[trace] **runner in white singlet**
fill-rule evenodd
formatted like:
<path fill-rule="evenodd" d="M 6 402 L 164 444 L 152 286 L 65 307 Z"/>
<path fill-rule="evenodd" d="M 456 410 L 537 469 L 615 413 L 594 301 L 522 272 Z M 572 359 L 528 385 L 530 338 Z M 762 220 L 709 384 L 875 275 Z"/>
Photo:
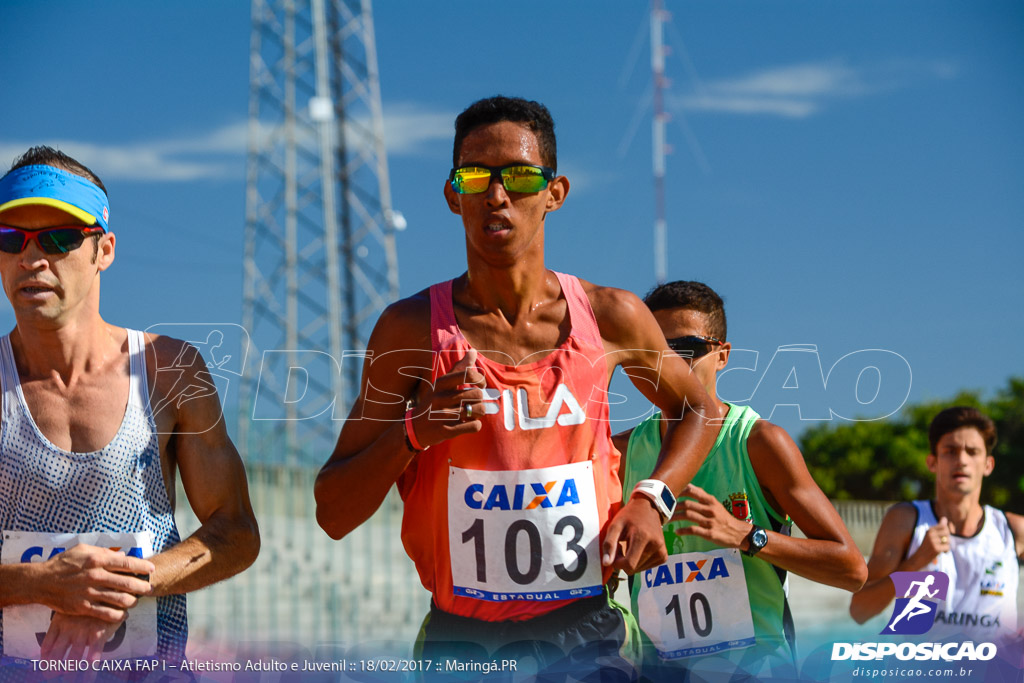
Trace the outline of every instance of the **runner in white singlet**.
<path fill-rule="evenodd" d="M 868 565 L 869 578 L 863 589 L 853 596 L 849 613 L 860 624 L 883 611 L 894 597 L 894 586 L 888 575 L 894 572 L 941 571 L 949 577 L 949 594 L 939 606 L 928 637 L 971 639 L 978 642 L 994 642 L 1020 651 L 1016 609 L 1019 559 L 1024 557 L 1024 516 L 1002 511 L 980 503 L 983 481 L 996 467 L 992 452 L 996 442 L 995 426 L 988 417 L 971 407 L 953 407 L 939 412 L 929 427 L 930 452 L 925 463 L 935 475 L 935 499 L 896 504 L 884 515 Z"/>
<path fill-rule="evenodd" d="M 6 676 L 32 659 L 182 659 L 187 631 L 184 594 L 241 571 L 255 559 L 260 543 L 241 461 L 227 435 L 213 383 L 200 356 L 187 343 L 110 325 L 99 316 L 99 275 L 114 262 L 116 239 L 108 230 L 107 190 L 91 171 L 67 155 L 43 146 L 27 151 L 0 180 L 0 276 L 16 317 L 16 327 L 0 340 L 2 419 L 0 439 L 0 670 Z M 176 472 L 202 527 L 182 542 L 173 522 Z"/>

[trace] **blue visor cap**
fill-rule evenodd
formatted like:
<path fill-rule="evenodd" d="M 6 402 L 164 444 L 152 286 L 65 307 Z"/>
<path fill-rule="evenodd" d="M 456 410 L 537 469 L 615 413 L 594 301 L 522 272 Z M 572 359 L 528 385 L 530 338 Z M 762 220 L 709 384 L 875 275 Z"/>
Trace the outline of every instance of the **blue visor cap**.
<path fill-rule="evenodd" d="M 12 208 L 25 205 L 41 205 L 55 207 L 73 216 L 89 226 L 99 225 L 107 233 L 109 212 L 107 195 L 97 185 L 82 177 L 50 165 L 29 165 L 11 171 L 0 180 L 0 213 Z"/>

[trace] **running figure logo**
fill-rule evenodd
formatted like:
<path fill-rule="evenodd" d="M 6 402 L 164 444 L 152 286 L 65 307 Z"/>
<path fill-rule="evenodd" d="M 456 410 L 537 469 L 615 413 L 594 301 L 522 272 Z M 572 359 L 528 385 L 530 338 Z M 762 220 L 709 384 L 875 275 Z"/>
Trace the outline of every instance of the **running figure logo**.
<path fill-rule="evenodd" d="M 890 576 L 894 584 L 897 597 L 891 619 L 881 633 L 887 635 L 897 634 L 908 635 L 918 635 L 926 633 L 933 625 L 937 611 L 936 601 L 947 599 L 949 587 L 949 577 L 941 572 L 894 572 Z"/>

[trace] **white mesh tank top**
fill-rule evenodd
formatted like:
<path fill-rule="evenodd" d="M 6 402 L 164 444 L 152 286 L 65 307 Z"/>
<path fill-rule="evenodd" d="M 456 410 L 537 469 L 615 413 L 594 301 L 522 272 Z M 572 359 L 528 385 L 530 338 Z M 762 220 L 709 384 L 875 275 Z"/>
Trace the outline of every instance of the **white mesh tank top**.
<path fill-rule="evenodd" d="M 116 435 L 103 449 L 88 453 L 72 453 L 56 447 L 40 431 L 27 407 L 8 335 L 0 338 L 0 375 L 2 379 L 2 435 L 0 439 L 0 531 L 29 531 L 54 533 L 121 532 L 152 532 L 154 553 L 162 552 L 180 541 L 162 473 L 158 437 L 150 405 L 143 332 L 128 329 L 130 361 L 129 395 L 123 420 Z M 157 657 L 173 660 L 184 658 L 187 629 L 185 595 L 158 597 L 157 620 Z M 0 622 L 0 660 L 3 656 L 3 626 Z M 0 533 L 0 549 L 4 540 Z"/>

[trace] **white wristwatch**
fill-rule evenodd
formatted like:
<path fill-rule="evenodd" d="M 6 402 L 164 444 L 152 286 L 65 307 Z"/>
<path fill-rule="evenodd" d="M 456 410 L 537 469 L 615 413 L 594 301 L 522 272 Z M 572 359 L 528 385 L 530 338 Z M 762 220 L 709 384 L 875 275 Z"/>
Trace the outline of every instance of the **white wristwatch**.
<path fill-rule="evenodd" d="M 633 494 L 641 494 L 653 501 L 662 518 L 662 525 L 671 519 L 676 506 L 676 497 L 665 483 L 659 480 L 653 479 L 640 480 L 634 487 Z"/>

